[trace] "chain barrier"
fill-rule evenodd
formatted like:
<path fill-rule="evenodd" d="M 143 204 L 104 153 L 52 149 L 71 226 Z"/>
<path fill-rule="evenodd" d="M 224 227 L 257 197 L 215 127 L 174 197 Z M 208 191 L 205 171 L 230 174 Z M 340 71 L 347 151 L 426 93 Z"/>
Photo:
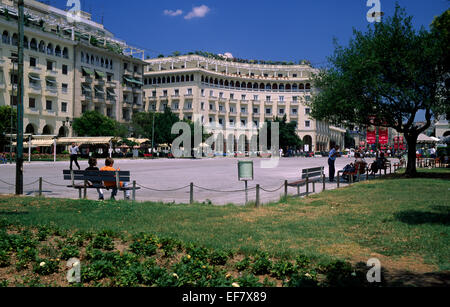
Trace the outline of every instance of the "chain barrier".
<path fill-rule="evenodd" d="M 49 182 L 43 179 L 42 181 L 45 183 L 47 183 L 47 184 L 59 187 L 67 187 L 67 185 L 61 185 Z"/>
<path fill-rule="evenodd" d="M 39 182 L 39 179 L 33 182 L 28 184 L 24 184 L 23 187 L 30 186 L 35 184 Z"/>
<path fill-rule="evenodd" d="M 267 190 L 261 187 L 260 189 L 265 192 L 270 193 L 274 193 L 279 191 L 284 188 L 284 183 L 283 183 L 280 188 L 279 188 L 275 190 Z"/>
<path fill-rule="evenodd" d="M 163 190 L 157 189 L 146 187 L 136 183 L 136 186 L 152 191 L 161 192 L 173 192 L 182 190 L 190 187 L 190 185 L 185 186 L 180 188 L 167 190 Z"/>
<path fill-rule="evenodd" d="M 0 182 L 1 182 L 9 186 L 15 186 L 15 184 L 11 184 L 2 180 L 0 180 Z"/>
<path fill-rule="evenodd" d="M 223 191 L 212 189 L 210 189 L 202 187 L 195 185 L 193 186 L 199 189 L 211 192 L 222 193 L 233 193 L 244 192 L 246 191 L 245 189 L 241 190 Z M 255 190 L 256 190 L 256 187 L 252 187 L 254 188 L 248 188 L 247 191 Z"/>

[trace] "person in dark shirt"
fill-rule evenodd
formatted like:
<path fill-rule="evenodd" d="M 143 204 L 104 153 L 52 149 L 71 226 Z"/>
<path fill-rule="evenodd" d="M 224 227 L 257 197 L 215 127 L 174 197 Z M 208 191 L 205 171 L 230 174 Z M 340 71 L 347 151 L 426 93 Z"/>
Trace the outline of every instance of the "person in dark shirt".
<path fill-rule="evenodd" d="M 92 157 L 90 157 L 88 163 L 89 163 L 89 167 L 85 170 L 88 171 L 100 171 L 98 167 L 97 166 L 97 159 Z M 104 199 L 103 189 L 97 188 L 97 191 L 99 195 L 99 200 L 103 201 Z M 93 185 L 100 185 L 103 183 L 101 182 L 92 182 Z"/>

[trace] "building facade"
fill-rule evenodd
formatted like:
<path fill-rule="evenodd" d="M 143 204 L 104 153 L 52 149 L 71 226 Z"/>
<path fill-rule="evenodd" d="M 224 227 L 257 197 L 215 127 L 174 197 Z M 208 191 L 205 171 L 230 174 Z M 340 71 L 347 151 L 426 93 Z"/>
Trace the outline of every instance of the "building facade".
<path fill-rule="evenodd" d="M 227 60 L 220 60 L 197 55 L 180 56 L 145 60 L 148 64 L 144 73 L 145 111 L 163 112 L 166 107 L 170 109 L 182 119 L 194 121 L 200 120 L 211 132 L 216 133 L 226 130 L 235 131 L 235 140 L 246 132 L 233 128 L 251 125 L 260 128 L 266 120 L 286 116 L 288 122 L 293 121 L 297 123 L 297 133 L 304 142 L 306 151 L 328 151 L 331 143 L 343 146 L 345 130 L 317 121 L 310 117 L 310 109 L 306 104 L 311 98 L 314 93 L 310 75 L 317 71 L 309 65 L 267 65 L 244 63 L 239 63 Z"/>
<path fill-rule="evenodd" d="M 142 85 L 143 69 L 146 64 L 143 60 L 143 51 L 130 47 L 126 43 L 115 38 L 113 34 L 106 30 L 103 25 L 92 21 L 90 14 L 80 11 L 70 16 L 66 11 L 32 0 L 25 0 L 24 69 L 24 132 L 37 135 L 73 136 L 72 124 L 74 119 L 81 116 L 85 111 L 94 110 L 120 122 L 128 122 L 134 112 L 143 111 L 143 96 Z M 0 105 L 17 105 L 17 71 L 18 21 L 17 0 L 0 0 L 0 32 L 2 36 L 0 43 Z M 141 58 L 136 58 L 136 53 L 141 53 Z"/>

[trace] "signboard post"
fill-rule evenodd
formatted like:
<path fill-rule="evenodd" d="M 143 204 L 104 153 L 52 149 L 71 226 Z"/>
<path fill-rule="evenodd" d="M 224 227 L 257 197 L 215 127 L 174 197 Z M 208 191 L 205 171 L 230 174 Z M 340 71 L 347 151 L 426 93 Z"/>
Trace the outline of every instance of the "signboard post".
<path fill-rule="evenodd" d="M 254 170 L 253 161 L 238 161 L 238 180 L 240 181 L 244 181 L 245 183 L 246 205 L 248 202 L 248 181 L 253 181 L 254 179 Z"/>

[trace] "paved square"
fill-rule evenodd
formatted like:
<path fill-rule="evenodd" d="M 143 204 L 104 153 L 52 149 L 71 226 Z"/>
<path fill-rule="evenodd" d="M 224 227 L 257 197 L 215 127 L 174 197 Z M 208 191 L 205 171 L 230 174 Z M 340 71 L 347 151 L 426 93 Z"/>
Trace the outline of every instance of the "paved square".
<path fill-rule="evenodd" d="M 244 182 L 238 182 L 237 165 L 238 159 L 230 158 L 216 158 L 193 160 L 188 159 L 130 160 L 116 160 L 114 167 L 131 172 L 132 180 L 136 180 L 138 185 L 157 190 L 170 190 L 187 187 L 179 191 L 161 192 L 150 190 L 143 188 L 136 193 L 136 201 L 157 201 L 181 203 L 189 203 L 189 185 L 192 181 L 196 186 L 209 189 L 205 190 L 194 188 L 194 200 L 200 202 L 210 200 L 213 204 L 222 205 L 232 203 L 241 205 L 245 203 L 245 192 L 227 192 L 244 189 Z M 38 190 L 38 183 L 30 184 L 36 181 L 41 177 L 46 181 L 57 185 L 43 184 L 44 196 L 62 198 L 78 198 L 78 191 L 67 187 L 71 183 L 63 180 L 63 170 L 69 169 L 69 162 L 58 162 L 54 163 L 42 162 L 35 162 L 24 165 L 24 195 L 33 196 Z M 272 191 L 281 187 L 285 180 L 292 181 L 300 179 L 301 169 L 325 166 L 325 173 L 328 179 L 328 169 L 327 158 L 281 158 L 277 168 L 269 169 L 260 168 L 262 159 L 239 159 L 240 160 L 253 160 L 255 169 L 255 180 L 249 183 L 249 188 L 254 188 L 258 183 L 265 190 Z M 0 179 L 11 184 L 15 183 L 15 164 L 11 165 L 0 165 Z M 284 188 L 271 193 L 261 191 L 261 202 L 277 201 L 284 192 Z M 0 194 L 14 194 L 15 188 L 0 181 Z M 346 165 L 355 160 L 352 158 L 338 158 L 336 164 L 336 170 L 341 170 Z M 96 190 L 92 189 L 88 191 L 88 199 L 97 199 Z M 255 188 L 248 193 L 249 201 L 254 201 L 256 197 Z M 326 189 L 336 189 L 336 184 L 326 183 Z M 296 188 L 289 188 L 289 194 L 297 194 Z M 83 161 L 79 164 L 84 169 L 88 167 L 87 162 Z M 322 185 L 316 185 L 316 192 L 322 191 Z M 99 160 L 99 167 L 104 166 L 104 160 Z M 105 198 L 109 198 L 110 193 L 105 190 Z M 119 193 L 117 198 L 123 198 L 123 193 Z M 208 190 L 227 191 L 225 192 L 216 192 Z M 373 160 L 366 159 L 368 163 Z M 306 189 L 302 187 L 302 193 Z"/>

